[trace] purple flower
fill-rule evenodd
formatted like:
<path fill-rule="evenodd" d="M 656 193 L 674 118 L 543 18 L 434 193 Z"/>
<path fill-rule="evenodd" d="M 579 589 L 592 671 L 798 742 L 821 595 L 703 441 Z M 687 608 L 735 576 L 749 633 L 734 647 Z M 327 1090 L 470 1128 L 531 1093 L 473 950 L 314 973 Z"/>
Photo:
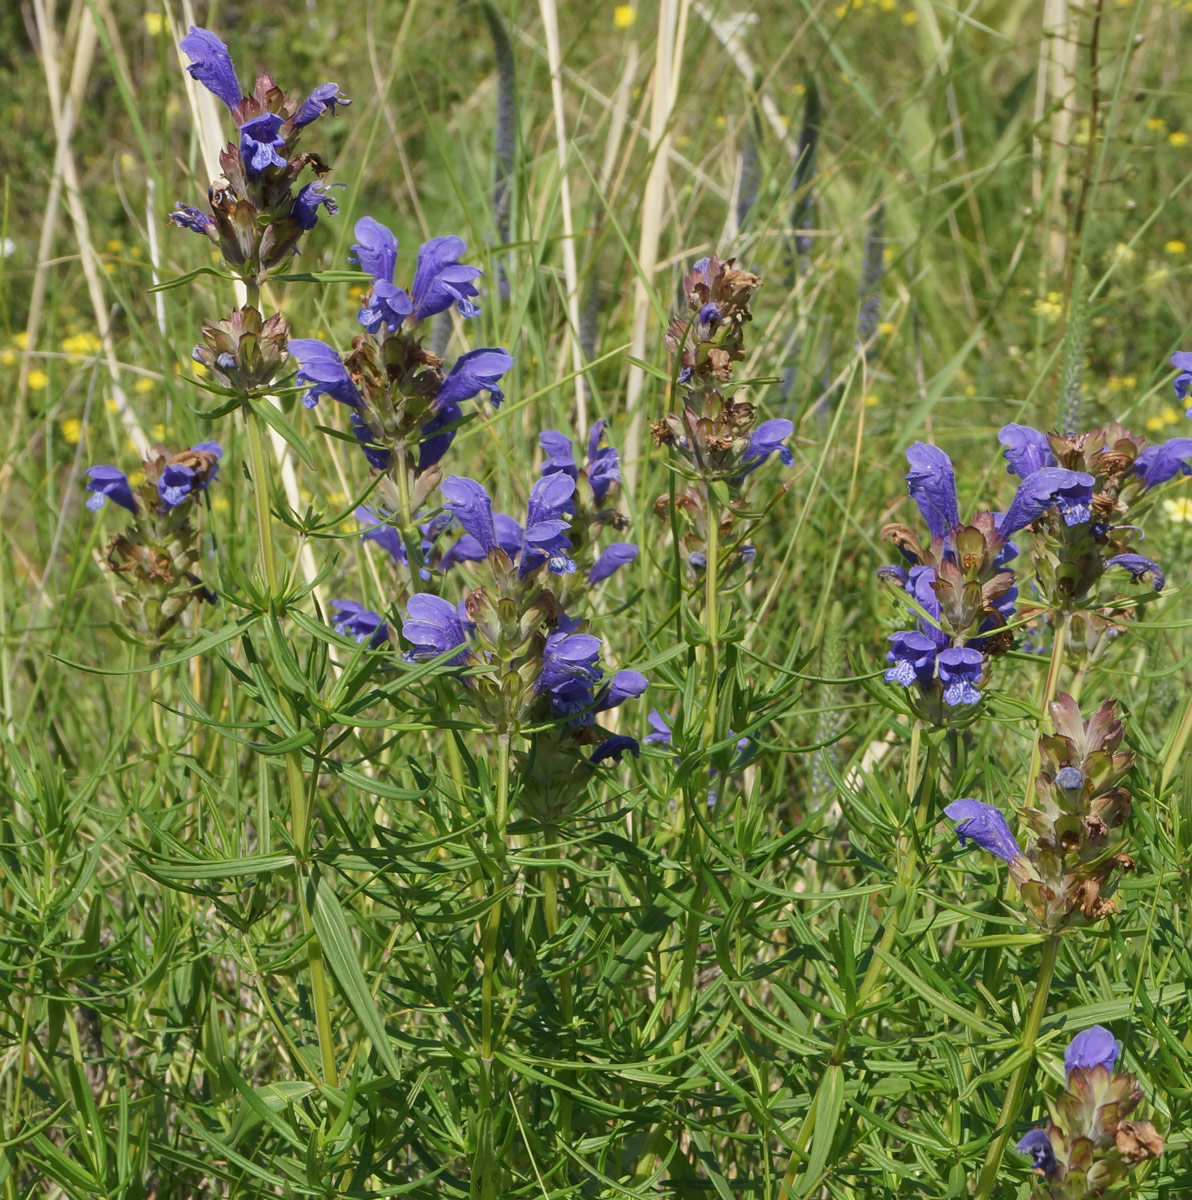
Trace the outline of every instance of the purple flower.
<path fill-rule="evenodd" d="M 1111 1031 L 1100 1025 L 1096 1025 L 1075 1035 L 1065 1052 L 1065 1070 L 1070 1075 L 1072 1071 L 1079 1068 L 1091 1069 L 1101 1065 L 1111 1075 L 1122 1048 L 1121 1042 L 1116 1040 Z"/>
<path fill-rule="evenodd" d="M 384 619 L 381 615 L 365 608 L 357 601 L 338 599 L 330 602 L 334 611 L 333 628 L 338 632 L 354 638 L 359 644 L 367 640 L 370 647 L 376 648 L 388 641 L 389 631 Z"/>
<path fill-rule="evenodd" d="M 412 290 L 414 319 L 418 321 L 447 310 L 454 304 L 463 317 L 474 317 L 481 311 L 469 298 L 479 294 L 471 281 L 484 273 L 480 269 L 459 263 L 458 258 L 467 249 L 463 240 L 454 236 L 441 236 L 429 240 L 421 246 Z"/>
<path fill-rule="evenodd" d="M 202 488 L 198 475 L 191 467 L 181 464 L 171 463 L 164 468 L 158 480 L 158 491 L 163 504 L 168 508 L 173 508 L 184 502 L 190 495 Z"/>
<path fill-rule="evenodd" d="M 1134 553 L 1127 553 L 1110 558 L 1107 562 L 1106 566 L 1119 566 L 1129 571 L 1134 582 L 1142 581 L 1149 576 L 1156 592 L 1161 591 L 1165 583 L 1165 574 L 1159 566 L 1147 557 Z"/>
<path fill-rule="evenodd" d="M 892 645 L 886 656 L 886 661 L 892 664 L 885 672 L 885 682 L 896 682 L 907 688 L 916 683 L 923 688 L 930 688 L 934 682 L 935 659 L 938 648 L 932 639 L 920 632 L 898 632 L 888 637 Z"/>
<path fill-rule="evenodd" d="M 295 130 L 302 128 L 316 120 L 324 111 L 330 111 L 333 116 L 337 105 L 348 106 L 351 102 L 339 92 L 338 84 L 333 83 L 324 83 L 314 89 L 302 104 L 292 119 L 292 125 Z"/>
<path fill-rule="evenodd" d="M 571 439 L 561 432 L 553 430 L 543 430 L 539 435 L 539 444 L 546 455 L 539 472 L 543 476 L 554 474 L 565 474 L 574 480 L 578 479 L 578 468 L 575 460 Z"/>
<path fill-rule="evenodd" d="M 664 717 L 655 709 L 651 709 L 647 715 L 647 719 L 652 731 L 644 738 L 645 744 L 657 744 L 671 746 L 673 742 L 673 735 L 671 727 Z"/>
<path fill-rule="evenodd" d="M 328 186 L 318 179 L 305 185 L 299 192 L 295 198 L 291 213 L 295 221 L 305 230 L 312 230 L 317 223 L 319 206 L 325 206 L 329 215 L 336 215 L 339 210 L 337 201 L 329 194 Z M 343 185 L 329 185 L 342 187 Z"/>
<path fill-rule="evenodd" d="M 440 402 L 430 419 L 422 426 L 419 450 L 418 473 L 423 472 L 439 462 L 446 454 L 456 435 L 456 429 L 447 427 L 455 425 L 463 419 L 463 414 L 458 404 L 450 402 L 444 403 Z"/>
<path fill-rule="evenodd" d="M 618 452 L 612 446 L 600 447 L 608 421 L 601 417 L 594 424 L 589 435 L 587 454 L 587 476 L 596 505 L 603 504 L 613 483 L 620 483 L 621 477 Z M 785 464 L 790 466 L 794 458 L 785 447 L 775 444 L 763 453 L 759 452 L 759 464 L 776 448 Z M 754 434 L 755 439 L 766 426 L 762 425 Z M 783 422 L 767 422 L 766 425 L 775 425 Z M 747 449 L 745 459 L 751 457 Z M 786 423 L 792 432 L 794 427 Z"/>
<path fill-rule="evenodd" d="M 349 260 L 356 263 L 375 279 L 367 302 L 359 311 L 358 320 L 370 333 L 377 334 L 383 324 L 390 334 L 396 331 L 413 310 L 413 304 L 405 290 L 394 285 L 393 281 L 398 251 L 398 241 L 390 230 L 369 215 L 356 222 L 354 229 L 358 241 L 350 247 Z"/>
<path fill-rule="evenodd" d="M 86 507 L 92 510 L 99 510 L 109 499 L 135 515 L 139 510 L 126 474 L 117 468 L 107 465 L 97 465 L 88 469 L 86 473 L 88 477 L 87 490 L 92 494 L 87 497 Z"/>
<path fill-rule="evenodd" d="M 404 656 L 412 661 L 437 657 L 457 648 L 460 652 L 448 660 L 449 665 L 458 665 L 467 659 L 467 631 L 458 609 L 447 600 L 429 593 L 415 593 L 407 602 L 408 617 L 402 624 L 402 635 L 413 647 Z"/>
<path fill-rule="evenodd" d="M 568 526 L 563 517 L 570 510 L 576 482 L 563 473 L 540 477 L 532 486 L 528 501 L 526 526 L 523 535 L 523 549 L 518 576 L 524 578 L 542 565 L 545 560 L 552 574 L 568 574 L 577 570 L 576 564 L 567 552 L 571 548 L 566 532 Z"/>
<path fill-rule="evenodd" d="M 277 150 L 285 147 L 285 139 L 280 136 L 280 130 L 284 122 L 281 116 L 271 113 L 264 113 L 245 122 L 240 128 L 240 153 L 245 165 L 247 174 L 250 178 L 271 167 L 284 168 L 287 164 L 286 159 Z"/>
<path fill-rule="evenodd" d="M 617 734 L 609 737 L 589 755 L 589 762 L 595 765 L 611 758 L 619 763 L 626 752 L 631 753 L 635 758 L 640 756 L 640 747 L 638 741 L 629 735 Z"/>
<path fill-rule="evenodd" d="M 441 483 L 440 489 L 447 502 L 445 506 L 482 548 L 486 556 L 493 553 L 498 547 L 491 500 L 483 486 L 470 478 L 450 475 Z"/>
<path fill-rule="evenodd" d="M 1051 507 L 1057 507 L 1066 525 L 1073 525 L 1088 521 L 1091 517 L 1092 488 L 1095 481 L 1092 475 L 1057 467 L 1045 467 L 1035 472 L 1022 482 L 1003 518 L 999 530 L 1004 538 L 1028 525 Z"/>
<path fill-rule="evenodd" d="M 634 562 L 639 554 L 638 545 L 630 543 L 612 543 L 604 548 L 588 576 L 589 583 L 595 584 L 608 578 L 621 568 Z"/>
<path fill-rule="evenodd" d="M 169 215 L 169 219 L 178 227 L 206 235 L 215 223 L 211 217 L 195 207 L 181 202 L 177 202 L 174 210 Z"/>
<path fill-rule="evenodd" d="M 1188 475 L 1192 473 L 1187 460 L 1192 457 L 1192 438 L 1181 437 L 1169 440 L 1159 445 L 1148 446 L 1136 458 L 1133 469 L 1141 478 L 1145 486 L 1149 488 L 1166 482 L 1178 474 Z"/>
<path fill-rule="evenodd" d="M 502 348 L 489 349 L 480 348 L 466 353 L 458 358 L 438 390 L 437 399 L 438 404 L 456 404 L 476 396 L 483 390 L 488 392 L 495 410 L 505 398 L 498 384 L 500 377 L 513 366 L 513 358 Z"/>
<path fill-rule="evenodd" d="M 548 696 L 553 717 L 578 717 L 593 705 L 593 686 L 601 677 L 598 661 L 601 643 L 594 635 L 573 632 L 580 622 L 561 617 L 556 632 L 548 635 L 543 653 L 540 671 L 534 686 L 538 693 Z M 592 722 L 590 712 L 584 724 Z"/>
<path fill-rule="evenodd" d="M 522 528 L 514 518 L 502 513 L 495 513 L 493 518 L 497 545 L 511 560 L 515 560 L 522 550 Z M 459 562 L 470 561 L 481 561 L 487 558 L 487 552 L 471 534 L 464 532 L 447 551 L 441 560 L 440 567 L 444 572 Z"/>
<path fill-rule="evenodd" d="M 1057 1164 L 1049 1136 L 1045 1130 L 1037 1128 L 1027 1133 L 1017 1144 L 1015 1148 L 1019 1153 L 1032 1155 L 1033 1160 L 1033 1168 L 1049 1176 L 1055 1173 Z"/>
<path fill-rule="evenodd" d="M 772 419 L 764 422 L 753 431 L 741 460 L 744 475 L 750 473 L 762 464 L 772 453 L 777 453 L 782 464 L 789 467 L 794 463 L 793 452 L 783 444 L 784 440 L 793 434 L 794 428 L 792 421 L 782 419 Z"/>
<path fill-rule="evenodd" d="M 999 431 L 998 440 L 1005 447 L 1004 456 L 1008 465 L 1007 472 L 1018 476 L 1022 479 L 1045 467 L 1056 467 L 1056 461 L 1047 436 L 1039 431 L 1027 426 L 1008 424 Z"/>
<path fill-rule="evenodd" d="M 944 686 L 943 696 L 946 704 L 953 707 L 965 704 L 975 704 L 981 699 L 977 684 L 981 681 L 983 657 L 977 650 L 966 648 L 951 648 L 940 651 L 937 657 L 936 665 L 940 681 Z"/>
<path fill-rule="evenodd" d="M 956 830 L 962 847 L 967 840 L 971 840 L 988 852 L 1011 862 L 1021 856 L 1021 851 L 1002 813 L 994 807 L 970 798 L 956 800 L 944 809 L 945 815 L 957 823 Z"/>
<path fill-rule="evenodd" d="M 909 495 L 916 503 L 933 539 L 947 535 L 960 524 L 955 475 L 949 456 L 938 448 L 922 442 L 916 442 L 905 451 L 910 468 L 906 476 Z"/>
<path fill-rule="evenodd" d="M 1083 789 L 1084 777 L 1081 769 L 1071 766 L 1066 766 L 1057 771 L 1055 778 L 1055 784 L 1062 790 L 1068 792 L 1078 792 Z"/>
<path fill-rule="evenodd" d="M 615 673 L 611 679 L 601 690 L 595 701 L 595 712 L 601 712 L 617 707 L 628 699 L 639 697 L 648 688 L 648 682 L 645 676 L 633 670 L 620 670 Z"/>
<path fill-rule="evenodd" d="M 364 421 L 354 409 L 350 414 L 350 421 L 355 435 L 370 466 L 377 471 L 385 471 L 391 466 L 392 458 L 390 451 L 376 441 L 376 436 L 373 431 Z"/>
<path fill-rule="evenodd" d="M 1192 352 L 1177 352 L 1171 356 L 1170 363 L 1180 372 L 1173 382 L 1174 391 L 1177 399 L 1183 402 L 1187 397 L 1189 389 L 1192 384 Z M 1191 408 L 1186 415 L 1192 415 Z"/>
<path fill-rule="evenodd" d="M 355 518 L 362 527 L 361 541 L 374 541 L 401 565 L 407 565 L 407 554 L 399 530 L 383 521 L 381 514 L 366 506 L 359 506 L 354 513 Z"/>
<path fill-rule="evenodd" d="M 349 248 L 349 261 L 356 263 L 376 280 L 382 280 L 392 283 L 398 254 L 398 241 L 390 230 L 370 216 L 364 216 L 357 221 L 354 230 L 357 241 Z"/>
<path fill-rule="evenodd" d="M 308 409 L 313 408 L 320 396 L 325 394 L 355 409 L 359 408 L 361 403 L 359 394 L 339 356 L 333 348 L 316 339 L 289 339 L 288 352 L 300 363 L 296 383 L 310 385 L 302 400 L 303 406 Z"/>
<path fill-rule="evenodd" d="M 186 68 L 192 78 L 204 85 L 231 109 L 235 109 L 243 98 L 241 90 L 228 48 L 218 37 L 209 31 L 192 25 L 188 33 L 180 42 L 180 48 L 193 60 Z"/>

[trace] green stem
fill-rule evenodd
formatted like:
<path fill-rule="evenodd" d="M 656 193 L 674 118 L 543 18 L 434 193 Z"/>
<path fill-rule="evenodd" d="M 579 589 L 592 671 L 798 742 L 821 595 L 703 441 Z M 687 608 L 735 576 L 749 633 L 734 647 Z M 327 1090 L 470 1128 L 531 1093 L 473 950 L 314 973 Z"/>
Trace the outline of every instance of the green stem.
<path fill-rule="evenodd" d="M 324 1083 L 337 1087 L 338 1078 L 330 1013 L 327 977 L 320 945 L 309 912 L 302 869 L 296 871 L 296 887 L 307 950 L 308 969 Z M 250 462 L 261 553 L 270 607 L 280 598 L 282 585 L 279 573 L 270 517 L 268 481 L 270 477 L 261 430 L 261 419 L 251 411 L 246 413 Z M 300 751 L 292 751 L 285 756 L 286 775 L 291 817 L 291 831 L 299 861 L 305 860 L 309 854 L 310 822 Z M 249 304 L 259 308 L 260 290 L 258 285 L 249 284 L 247 298 Z"/>
<path fill-rule="evenodd" d="M 1046 721 L 1048 705 L 1056 696 L 1068 631 L 1069 613 L 1059 613 L 1055 622 L 1055 634 L 1043 693 L 1040 704 L 1042 720 Z M 1028 776 L 1024 794 L 1024 807 L 1030 807 L 1033 803 L 1036 783 L 1041 763 L 1039 740 L 1036 736 L 1032 750 Z"/>
<path fill-rule="evenodd" d="M 546 830 L 545 847 L 549 862 L 544 871 L 543 889 L 544 893 L 544 917 L 548 937 L 553 940 L 557 936 L 559 924 L 558 887 L 558 866 L 555 860 L 560 849 L 556 830 L 553 826 Z M 569 1043 L 573 1014 L 573 1001 L 571 977 L 567 969 L 559 977 L 560 1007 Z M 569 1142 L 572 1113 L 571 1097 L 569 1091 L 564 1090 L 560 1103 L 560 1136 L 564 1143 Z M 571 1072 L 561 1072 L 561 1082 L 570 1082 Z"/>
<path fill-rule="evenodd" d="M 1000 1112 L 998 1123 L 999 1131 L 988 1150 L 973 1200 L 988 1200 L 992 1193 L 1005 1149 L 1020 1111 L 1022 1096 L 1033 1062 L 1033 1052 L 1044 1013 L 1058 955 L 1059 934 L 1052 934 L 1044 944 L 1035 991 L 1020 1045 L 1021 1049 L 1028 1051 L 1028 1055 L 1013 1075 Z"/>

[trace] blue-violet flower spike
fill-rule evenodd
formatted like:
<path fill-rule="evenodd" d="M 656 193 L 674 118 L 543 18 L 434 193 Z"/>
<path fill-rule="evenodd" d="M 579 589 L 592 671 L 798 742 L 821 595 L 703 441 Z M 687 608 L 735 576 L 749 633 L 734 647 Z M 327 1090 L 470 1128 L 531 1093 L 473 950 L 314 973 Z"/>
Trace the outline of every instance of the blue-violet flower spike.
<path fill-rule="evenodd" d="M 1167 440 L 1161 444 L 1146 447 L 1137 457 L 1133 465 L 1134 471 L 1148 488 L 1156 486 L 1173 478 L 1178 474 L 1188 475 L 1192 473 L 1188 460 L 1192 458 L 1192 438 L 1180 437 Z"/>
<path fill-rule="evenodd" d="M 1005 448 L 1003 453 L 1007 464 L 1007 472 L 1023 479 L 1041 468 L 1057 466 L 1047 435 L 1031 427 L 1015 424 L 1008 424 L 999 431 L 998 440 Z"/>
<path fill-rule="evenodd" d="M 590 754 L 589 761 L 595 765 L 611 758 L 620 763 L 625 752 L 631 753 L 635 758 L 640 756 L 640 747 L 636 739 L 628 735 L 618 734 L 608 738 Z"/>
<path fill-rule="evenodd" d="M 331 605 L 334 611 L 333 628 L 338 632 L 354 638 L 359 644 L 367 640 L 371 648 L 376 648 L 385 643 L 389 637 L 388 626 L 381 615 L 365 608 L 357 601 L 341 600 L 332 600 Z"/>
<path fill-rule="evenodd" d="M 1011 862 L 1021 856 L 1021 851 L 1002 813 L 994 807 L 970 798 L 964 798 L 955 801 L 944 809 L 945 814 L 956 823 L 956 832 L 963 847 L 967 839 L 971 840 L 988 852 Z"/>
<path fill-rule="evenodd" d="M 513 358 L 503 348 L 479 348 L 459 356 L 441 385 L 437 394 L 437 403 L 442 404 L 458 403 L 476 396 L 483 390 L 488 392 L 494 409 L 498 408 L 504 399 L 504 394 L 498 383 L 501 376 L 513 366 Z"/>
<path fill-rule="evenodd" d="M 339 92 L 338 84 L 332 83 L 324 83 L 314 89 L 301 105 L 292 120 L 293 129 L 300 129 L 314 121 L 327 110 L 334 115 L 336 106 L 348 106 L 352 102 Z"/>
<path fill-rule="evenodd" d="M 113 466 L 98 465 L 90 468 L 86 473 L 89 478 L 86 489 L 91 493 L 87 498 L 86 507 L 92 510 L 99 510 L 109 499 L 135 515 L 139 509 L 126 474 Z"/>
<path fill-rule="evenodd" d="M 960 524 L 955 474 L 949 456 L 938 448 L 922 442 L 916 442 L 905 451 L 910 468 L 906 476 L 909 495 L 916 503 L 933 539 L 945 536 Z"/>
<path fill-rule="evenodd" d="M 316 339 L 291 339 L 288 344 L 288 351 L 299 363 L 297 383 L 310 385 L 302 400 L 303 406 L 308 409 L 313 408 L 320 396 L 325 394 L 354 408 L 359 408 L 361 403 L 359 394 L 339 356 L 332 347 Z"/>
<path fill-rule="evenodd" d="M 635 562 L 639 552 L 638 545 L 631 543 L 612 543 L 604 548 L 588 575 L 589 583 L 595 584 L 608 578 L 621 568 Z"/>
<path fill-rule="evenodd" d="M 1156 593 L 1161 591 L 1165 583 L 1165 575 L 1162 569 L 1153 561 L 1142 555 L 1134 553 L 1127 553 L 1110 558 L 1107 562 L 1106 566 L 1119 566 L 1129 571 L 1134 582 L 1139 582 L 1149 577 Z"/>
<path fill-rule="evenodd" d="M 466 532 L 476 539 L 486 555 L 494 552 L 498 546 L 493 517 L 492 502 L 485 488 L 476 481 L 466 477 L 450 475 L 440 484 L 441 492 L 448 502 L 445 506 L 459 521 Z"/>
<path fill-rule="evenodd" d="M 429 240 L 421 246 L 412 290 L 415 320 L 420 321 L 444 311 L 454 305 L 463 317 L 474 317 L 482 311 L 469 299 L 479 294 L 471 281 L 483 274 L 481 269 L 461 264 L 457 259 L 466 251 L 466 243 L 456 236 L 441 236 Z"/>
<path fill-rule="evenodd" d="M 1042 1129 L 1034 1129 L 1027 1133 L 1017 1144 L 1015 1148 L 1019 1153 L 1032 1155 L 1033 1161 L 1033 1168 L 1050 1177 L 1056 1170 L 1056 1160 L 1050 1140 L 1046 1131 Z"/>
<path fill-rule="evenodd" d="M 185 68 L 193 78 L 205 86 L 231 109 L 236 109 L 243 97 L 228 47 L 215 35 L 207 30 L 191 25 L 188 34 L 180 41 L 180 47 L 193 61 Z"/>
<path fill-rule="evenodd" d="M 1111 1031 L 1100 1025 L 1096 1025 L 1075 1035 L 1065 1052 L 1065 1069 L 1068 1074 L 1078 1068 L 1091 1069 L 1097 1066 L 1103 1066 L 1111 1075 L 1122 1048 L 1121 1042 L 1116 1040 Z"/>
<path fill-rule="evenodd" d="M 402 634 L 413 648 L 404 656 L 409 660 L 432 658 L 459 648 L 460 652 L 448 661 L 450 665 L 458 665 L 467 659 L 467 633 L 458 609 L 447 600 L 429 593 L 416 593 L 410 597 L 407 603 L 408 618 L 402 624 Z"/>
<path fill-rule="evenodd" d="M 1004 539 L 1030 524 L 1053 506 L 1057 508 L 1066 525 L 1070 526 L 1088 521 L 1091 517 L 1092 488 L 1095 482 L 1093 475 L 1057 467 L 1039 469 L 1021 483 L 1000 524 L 999 531 Z"/>
<path fill-rule="evenodd" d="M 1178 400 L 1182 401 L 1186 400 L 1189 390 L 1192 385 L 1192 352 L 1177 352 L 1172 355 L 1170 362 L 1180 372 L 1173 382 L 1174 391 Z M 1192 409 L 1189 409 L 1187 415 L 1192 415 Z"/>

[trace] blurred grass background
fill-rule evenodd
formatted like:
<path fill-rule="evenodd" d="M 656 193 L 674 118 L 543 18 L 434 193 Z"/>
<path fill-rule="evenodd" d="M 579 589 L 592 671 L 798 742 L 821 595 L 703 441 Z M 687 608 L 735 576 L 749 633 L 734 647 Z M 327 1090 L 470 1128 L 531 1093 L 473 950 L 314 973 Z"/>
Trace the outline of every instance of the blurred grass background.
<path fill-rule="evenodd" d="M 905 511 L 902 449 L 916 437 L 937 441 L 957 462 L 962 508 L 1003 506 L 1011 491 L 996 450 L 999 425 L 1056 420 L 1064 313 L 1077 280 L 1090 290 L 1085 423 L 1117 417 L 1154 440 L 1184 432 L 1164 363 L 1189 342 L 1190 4 L 884 0 L 734 5 L 667 0 L 659 5 L 345 4 L 206 6 L 194 18 L 229 42 L 243 82 L 264 68 L 295 93 L 334 79 L 354 105 L 316 128 L 342 207 L 307 239 L 298 271 L 344 268 L 354 219 L 368 212 L 396 230 L 407 263 L 424 236 L 459 232 L 488 274 L 484 315 L 450 345 L 507 345 L 516 359 L 505 407 L 457 439 L 452 469 L 491 478 L 511 512 L 525 499 L 539 428 L 576 429 L 577 353 L 589 416 L 606 416 L 634 474 L 626 498 L 644 554 L 595 622 L 622 666 L 665 652 L 662 533 L 649 511 L 667 481 L 647 428 L 665 409 L 664 383 L 629 360 L 665 367 L 659 320 L 691 260 L 715 251 L 763 275 L 745 376 L 763 413 L 796 421 L 794 480 L 758 530 L 759 566 L 739 601 L 749 625 L 735 701 L 766 755 L 742 783 L 738 824 L 761 823 L 770 848 L 745 859 L 702 949 L 701 1054 L 668 1052 L 664 958 L 592 995 L 567 1044 L 542 982 L 569 955 L 600 978 L 667 876 L 674 773 L 665 754 L 648 755 L 607 803 L 643 857 L 608 847 L 610 815 L 572 831 L 569 926 L 526 991 L 502 1151 L 510 1195 L 777 1195 L 793 1134 L 832 1058 L 823 1009 L 844 1011 L 888 888 L 906 723 L 860 684 L 817 683 L 876 672 L 896 621 L 875 583 L 881 525 Z M 190 18 L 179 8 L 31 0 L 0 11 L 3 191 L 0 207 L 0 377 L 10 408 L 1 469 L 0 686 L 9 813 L 4 822 L 0 1175 L 7 1195 L 466 1194 L 468 1074 L 459 1043 L 472 976 L 464 846 L 424 802 L 436 752 L 433 733 L 351 732 L 349 750 L 393 792 L 320 784 L 329 868 L 338 870 L 359 957 L 401 1056 L 402 1078 L 384 1086 L 361 1067 L 334 1098 L 301 1077 L 310 1030 L 287 889 L 268 872 L 227 879 L 193 865 L 267 850 L 272 763 L 192 722 L 187 697 L 231 724 L 253 711 L 215 655 L 135 676 L 93 556 L 112 520 L 85 511 L 80 472 L 96 461 L 133 469 L 139 436 L 175 447 L 216 436 L 229 448 L 205 532 L 225 579 L 254 562 L 240 432 L 205 421 L 189 355 L 201 320 L 231 306 L 227 286 L 208 275 L 163 293 L 151 287 L 210 264 L 209 245 L 166 224 L 174 201 L 197 202 L 208 184 L 175 44 Z M 952 857 L 924 868 L 922 909 L 904 934 L 919 987 L 901 976 L 858 1045 L 808 1193 L 835 1196 L 960 1196 L 998 1110 L 1033 945 Z M 1139 754 L 1138 854 L 1121 921 L 1066 948 L 1056 983 L 1056 1021 L 1128 1020 L 1151 1035 L 1127 1046 L 1169 1133 L 1169 1152 L 1133 1194 L 1176 1197 L 1192 1186 L 1179 1122 L 1189 1099 L 1188 782 L 1144 803 L 1151 766 L 1170 737 L 1189 683 L 1186 603 L 1171 594 L 1098 665 L 1083 694 L 1121 698 Z M 295 512 L 309 506 L 324 591 L 397 611 L 389 565 L 357 551 L 350 508 L 368 480 L 353 449 L 314 428 L 347 423 L 327 406 L 286 410 L 308 437 L 314 469 L 293 456 Z M 1030 748 L 1022 703 L 1041 667 L 1019 654 L 1003 666 L 989 719 L 951 749 L 952 795 L 1013 796 Z M 348 345 L 359 290 L 291 283 L 269 289 L 294 332 Z M 502 246 L 492 204 L 499 81 L 494 25 L 510 38 L 516 115 L 508 245 Z M 1177 590 L 1186 586 L 1192 500 L 1180 480 L 1154 506 L 1146 542 Z M 573 1062 L 577 1135 L 567 1154 L 551 1143 L 560 1092 L 544 1080 L 550 1059 Z M 673 663 L 652 675 L 651 705 L 672 710 L 686 683 Z M 562 114 L 552 100 L 547 28 L 558 20 Z M 339 1001 L 345 1056 L 363 1062 L 351 1004 Z M 1007 1164 L 1007 1195 L 1025 1195 L 1026 1166 Z M 622 728 L 644 732 L 645 703 L 622 715 Z M 205 630 L 234 619 L 204 611 Z"/>

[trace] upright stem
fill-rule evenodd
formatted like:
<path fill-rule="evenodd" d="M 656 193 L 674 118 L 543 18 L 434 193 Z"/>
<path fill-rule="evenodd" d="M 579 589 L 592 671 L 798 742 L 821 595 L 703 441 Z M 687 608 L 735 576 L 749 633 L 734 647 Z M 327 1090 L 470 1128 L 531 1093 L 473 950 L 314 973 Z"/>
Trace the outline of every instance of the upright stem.
<path fill-rule="evenodd" d="M 720 532 L 719 505 L 709 486 L 707 492 L 708 519 L 705 572 L 705 623 L 707 638 L 704 669 L 705 711 L 705 746 L 715 745 L 718 735 L 718 701 L 720 626 L 718 609 Z M 699 936 L 706 891 L 700 871 L 704 839 L 700 822 L 693 818 L 686 833 L 688 857 L 695 886 L 690 910 L 684 923 L 684 937 L 679 986 L 674 1009 L 676 1018 L 681 1018 L 690 1006 L 698 960 Z M 698 786 L 690 803 L 702 803 Z"/>
<path fill-rule="evenodd" d="M 327 977 L 321 949 L 310 915 L 305 889 L 304 872 L 299 865 L 296 869 L 296 886 L 304 935 L 306 940 L 311 993 L 324 1083 L 332 1087 L 339 1083 L 330 1013 Z M 270 605 L 276 602 L 281 594 L 281 583 L 270 518 L 268 481 L 270 476 L 260 425 L 261 419 L 250 411 L 246 415 L 250 460 L 260 547 Z M 291 832 L 300 864 L 309 853 L 310 821 L 300 751 L 292 751 L 285 756 L 286 775 L 291 817 Z M 258 284 L 248 284 L 246 301 L 259 309 L 260 289 Z"/>
<path fill-rule="evenodd" d="M 545 848 L 550 858 L 544 872 L 544 917 L 548 937 L 553 940 L 557 936 L 559 925 L 558 892 L 558 867 L 554 857 L 560 852 L 557 831 L 553 826 L 546 831 Z M 569 1032 L 573 1016 L 573 1001 L 570 971 L 565 969 L 559 977 L 560 1008 L 564 1024 Z M 564 1143 L 569 1141 L 572 1111 L 570 1091 L 563 1090 L 560 1103 L 560 1136 Z M 562 1082 L 569 1082 L 571 1073 L 562 1074 Z"/>
<path fill-rule="evenodd" d="M 499 901 L 490 908 L 484 933 L 483 944 L 482 1015 L 481 1042 L 482 1069 L 485 1075 L 490 1071 L 493 1054 L 494 974 L 496 945 L 502 906 Z M 495 820 L 497 842 L 501 843 L 500 847 L 494 846 L 494 856 L 501 862 L 504 858 L 504 833 L 508 810 L 509 788 L 510 734 L 501 732 L 497 737 L 498 758 L 497 797 Z"/>
<path fill-rule="evenodd" d="M 1029 1054 L 1013 1074 L 998 1120 L 999 1132 L 989 1147 L 973 1200 L 988 1200 L 992 1193 L 1006 1146 L 1019 1113 L 1023 1091 L 1033 1063 L 1033 1053 Z M 1059 934 L 1052 934 L 1044 944 L 1035 991 L 1020 1045 L 1021 1049 L 1033 1052 L 1044 1013 L 1058 955 Z"/>
<path fill-rule="evenodd" d="M 1057 615 L 1052 649 L 1043 693 L 1040 703 L 1044 721 L 1046 719 L 1048 705 L 1056 696 L 1066 643 L 1069 620 L 1069 613 L 1063 612 Z M 1041 761 L 1038 737 L 1036 737 L 1032 749 L 1027 781 L 1024 793 L 1024 807 L 1030 807 L 1033 803 L 1036 784 Z"/>

